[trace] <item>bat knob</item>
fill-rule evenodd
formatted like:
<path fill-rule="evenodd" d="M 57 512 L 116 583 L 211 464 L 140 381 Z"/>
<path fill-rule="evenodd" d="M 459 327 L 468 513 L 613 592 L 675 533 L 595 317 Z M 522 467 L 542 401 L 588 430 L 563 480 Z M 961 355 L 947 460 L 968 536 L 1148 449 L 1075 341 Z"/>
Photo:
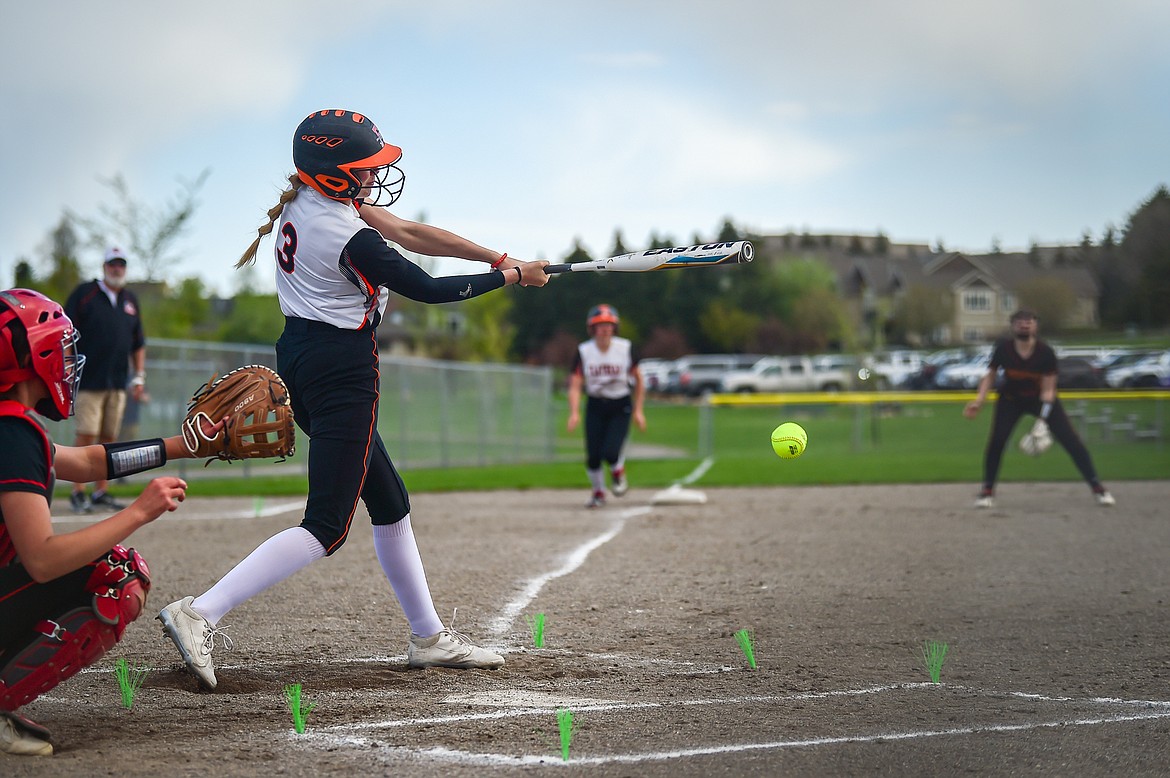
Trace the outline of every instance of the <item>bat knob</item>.
<path fill-rule="evenodd" d="M 753 261 L 754 257 L 754 245 L 749 241 L 745 241 L 740 253 L 740 263 L 749 263 Z"/>

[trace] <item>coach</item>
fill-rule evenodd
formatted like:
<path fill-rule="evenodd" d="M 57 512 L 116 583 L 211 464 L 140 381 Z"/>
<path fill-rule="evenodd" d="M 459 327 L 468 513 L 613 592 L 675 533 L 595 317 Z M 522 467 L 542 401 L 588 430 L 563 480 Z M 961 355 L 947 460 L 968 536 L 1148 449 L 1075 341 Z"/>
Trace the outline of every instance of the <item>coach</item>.
<path fill-rule="evenodd" d="M 107 250 L 103 267 L 103 278 L 80 284 L 73 292 L 65 304 L 65 312 L 80 333 L 78 349 L 87 359 L 76 403 L 76 446 L 116 442 L 125 409 L 128 384 L 135 400 L 140 400 L 145 390 L 145 341 L 138 301 L 134 293 L 125 288 L 127 260 L 123 252 L 117 247 Z M 74 513 L 91 513 L 95 506 L 115 511 L 125 507 L 106 492 L 108 480 L 96 481 L 92 495 L 85 494 L 85 483 L 75 483 L 70 500 Z M 133 378 L 128 374 L 133 363 Z"/>

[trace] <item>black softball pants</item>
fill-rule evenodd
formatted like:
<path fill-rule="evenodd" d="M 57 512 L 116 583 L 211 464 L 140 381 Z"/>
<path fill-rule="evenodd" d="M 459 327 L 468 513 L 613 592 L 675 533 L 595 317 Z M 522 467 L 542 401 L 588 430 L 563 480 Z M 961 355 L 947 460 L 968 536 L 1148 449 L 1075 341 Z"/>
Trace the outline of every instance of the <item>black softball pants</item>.
<path fill-rule="evenodd" d="M 1026 414 L 1039 418 L 1042 404 L 1039 398 L 1007 398 L 1000 396 L 995 403 L 993 425 L 985 452 L 984 473 L 984 488 L 993 489 L 997 479 L 1004 450 L 1019 419 Z M 1085 480 L 1091 485 L 1097 484 L 1097 475 L 1089 453 L 1070 421 L 1058 398 L 1053 404 L 1047 422 L 1053 437 L 1068 453 Z"/>
<path fill-rule="evenodd" d="M 343 330 L 321 322 L 290 317 L 276 346 L 278 371 L 288 385 L 296 424 L 310 440 L 308 466 L 309 491 L 303 526 L 322 544 L 328 555 L 333 553 L 345 542 L 359 498 L 365 505 L 375 525 L 390 525 L 404 518 L 410 511 L 408 493 L 377 431 L 378 407 L 380 393 L 377 344 L 375 329 Z"/>
<path fill-rule="evenodd" d="M 603 460 L 611 466 L 618 461 L 628 433 L 632 412 L 632 399 L 628 396 L 614 399 L 587 397 L 585 412 L 586 467 L 591 470 L 600 469 Z"/>

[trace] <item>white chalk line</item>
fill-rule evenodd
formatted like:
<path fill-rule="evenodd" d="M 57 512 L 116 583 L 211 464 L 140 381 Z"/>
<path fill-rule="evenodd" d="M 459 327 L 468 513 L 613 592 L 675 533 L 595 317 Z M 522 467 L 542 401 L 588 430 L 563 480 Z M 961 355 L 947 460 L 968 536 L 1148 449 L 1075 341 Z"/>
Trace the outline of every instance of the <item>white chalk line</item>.
<path fill-rule="evenodd" d="M 1170 712 L 1112 716 L 1083 719 L 1073 719 L 1015 724 L 998 724 L 947 729 L 873 733 L 866 735 L 827 737 L 716 746 L 653 752 L 599 756 L 572 756 L 566 762 L 551 754 L 514 756 L 503 754 L 467 752 L 444 747 L 416 748 L 388 746 L 370 738 L 316 734 L 313 738 L 338 746 L 354 746 L 413 757 L 429 757 L 436 760 L 479 766 L 561 765 L 567 767 L 586 765 L 631 764 L 756 751 L 804 748 L 848 744 L 909 740 L 987 733 L 1020 732 L 1039 729 L 1072 726 L 1086 726 L 1170 718 Z"/>
<path fill-rule="evenodd" d="M 1170 718 L 1170 701 L 1130 700 L 1101 697 L 1081 699 L 1014 692 L 1001 693 L 962 686 L 939 685 L 930 683 L 906 683 L 875 686 L 857 689 L 775 696 L 767 695 L 713 699 L 675 700 L 667 702 L 612 703 L 573 706 L 574 712 L 604 712 L 704 705 L 763 704 L 864 695 L 896 690 L 917 690 L 931 688 L 969 691 L 988 696 L 1014 696 L 1053 702 L 1076 702 L 1103 705 L 1120 705 L 1163 708 L 1159 711 L 1027 722 L 1015 724 L 991 724 L 941 729 L 928 729 L 711 746 L 685 749 L 588 757 L 575 756 L 565 763 L 548 754 L 522 755 L 461 751 L 440 746 L 419 748 L 387 745 L 371 737 L 334 733 L 409 727 L 419 727 L 531 716 L 556 716 L 556 709 L 547 707 L 518 708 L 487 713 L 354 723 L 315 730 L 297 738 L 324 742 L 339 747 L 349 746 L 380 750 L 385 753 L 482 766 L 553 764 L 574 765 L 629 764 L 754 751 L 802 748 L 883 741 L 898 741 L 988 733 L 1020 732 L 1068 726 L 1090 726 Z"/>
<path fill-rule="evenodd" d="M 629 519 L 649 513 L 652 509 L 648 506 L 624 509 L 618 514 L 609 529 L 572 550 L 565 556 L 562 564 L 558 567 L 528 580 L 517 597 L 505 605 L 500 615 L 491 622 L 488 633 L 498 639 L 509 631 L 521 612 L 535 599 L 546 584 L 553 580 L 570 574 L 579 568 L 593 551 L 607 543 L 620 533 Z"/>
<path fill-rule="evenodd" d="M 604 712 L 708 706 L 772 704 L 874 695 L 892 691 L 936 689 L 948 691 L 964 691 L 984 696 L 1021 696 L 1053 702 L 1064 702 L 1119 706 L 1157 707 L 1167 709 L 1156 716 L 1170 716 L 1170 701 L 1128 700 L 1113 698 L 1056 698 L 1013 692 L 1002 693 L 965 686 L 919 682 L 878 685 L 854 689 L 799 693 L 783 695 L 753 695 L 719 698 L 677 699 L 667 701 L 623 702 L 605 702 L 574 707 L 574 712 Z M 555 709 L 539 706 L 529 706 L 482 713 L 350 723 L 324 728 L 320 732 L 336 731 L 375 730 L 524 717 L 525 716 L 555 714 Z"/>
<path fill-rule="evenodd" d="M 674 485 L 679 486 L 688 485 L 696 481 L 704 475 L 710 468 L 714 464 L 715 460 L 713 456 L 709 456 L 702 461 L 693 471 L 682 479 L 674 482 Z"/>

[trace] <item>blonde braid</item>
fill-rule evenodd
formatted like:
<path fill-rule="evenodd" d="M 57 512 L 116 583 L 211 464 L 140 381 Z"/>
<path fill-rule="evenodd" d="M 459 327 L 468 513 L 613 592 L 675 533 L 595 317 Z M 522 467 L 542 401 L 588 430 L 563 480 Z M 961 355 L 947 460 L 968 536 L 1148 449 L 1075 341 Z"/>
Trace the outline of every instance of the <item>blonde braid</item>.
<path fill-rule="evenodd" d="M 288 177 L 289 187 L 281 195 L 277 204 L 267 212 L 268 222 L 257 229 L 258 235 L 236 263 L 234 268 L 239 269 L 254 262 L 261 239 L 272 231 L 276 221 L 280 216 L 285 205 L 295 198 L 299 190 L 304 184 L 297 174 L 293 174 Z"/>

